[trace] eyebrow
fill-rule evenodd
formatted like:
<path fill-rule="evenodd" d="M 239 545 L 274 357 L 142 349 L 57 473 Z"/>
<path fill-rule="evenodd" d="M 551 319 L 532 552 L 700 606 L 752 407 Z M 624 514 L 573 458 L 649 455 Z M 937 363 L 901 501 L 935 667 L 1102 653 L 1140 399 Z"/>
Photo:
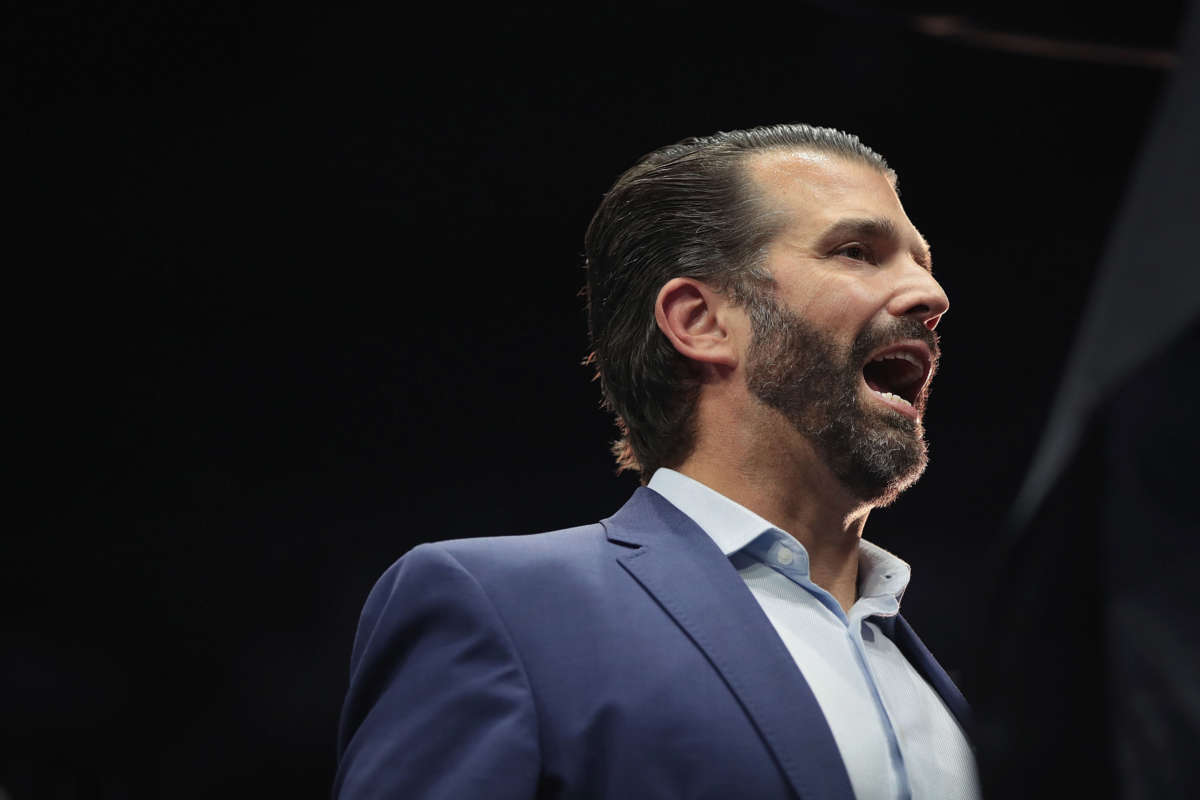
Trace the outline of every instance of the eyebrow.
<path fill-rule="evenodd" d="M 842 219 L 835 223 L 819 237 L 819 247 L 823 250 L 850 239 L 861 239 L 867 241 L 885 241 L 896 247 L 900 245 L 902 238 L 898 229 L 891 219 L 884 217 Z M 910 251 L 918 264 L 928 271 L 932 272 L 932 264 L 931 247 L 921 234 L 917 232 L 919 246 Z"/>

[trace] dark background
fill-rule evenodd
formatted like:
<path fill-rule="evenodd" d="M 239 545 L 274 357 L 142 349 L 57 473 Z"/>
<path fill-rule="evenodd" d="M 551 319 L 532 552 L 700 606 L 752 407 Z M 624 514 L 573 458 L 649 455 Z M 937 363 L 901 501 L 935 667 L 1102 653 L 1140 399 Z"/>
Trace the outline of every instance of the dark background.
<path fill-rule="evenodd" d="M 1169 69 L 998 51 L 917 33 L 910 14 L 966 11 L 910 2 L 906 14 L 835 3 L 698 11 L 680 3 L 588 12 L 536 9 L 319 10 L 262 6 L 58 3 L 13 17 L 3 34 L 14 65 L 6 91 L 10 226 L 7 281 L 12 511 L 0 567 L 5 620 L 0 681 L 0 783 L 11 796 L 325 796 L 334 771 L 336 724 L 358 610 L 375 578 L 418 541 L 552 529 L 607 517 L 636 486 L 630 476 L 615 477 L 606 446 L 615 434 L 587 368 L 581 236 L 602 192 L 642 153 L 685 136 L 781 121 L 803 121 L 855 131 L 898 169 L 906 211 L 931 242 L 952 309 L 941 325 L 944 359 L 927 419 L 933 459 L 925 478 L 892 508 L 873 514 L 866 536 L 915 564 L 904 612 L 945 666 L 960 675 L 971 663 L 981 586 L 995 578 L 989 549 L 1036 445 L 1093 274 Z M 1182 8 L 1175 2 L 1070 15 L 1051 3 L 995 3 L 970 10 L 968 21 L 997 31 L 1170 51 Z"/>

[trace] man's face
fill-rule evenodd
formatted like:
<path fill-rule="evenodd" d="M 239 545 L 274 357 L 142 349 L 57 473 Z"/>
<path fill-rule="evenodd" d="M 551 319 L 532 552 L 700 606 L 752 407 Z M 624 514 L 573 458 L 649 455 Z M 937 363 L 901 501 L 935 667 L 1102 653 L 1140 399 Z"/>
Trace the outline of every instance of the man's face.
<path fill-rule="evenodd" d="M 766 206 L 784 215 L 785 226 L 769 247 L 765 264 L 776 282 L 775 293 L 749 306 L 753 338 L 747 353 L 747 387 L 756 398 L 777 411 L 815 447 L 830 470 L 858 498 L 873 505 L 886 505 L 919 477 L 927 462 L 922 416 L 939 351 L 933 328 L 948 306 L 946 296 L 928 270 L 929 248 L 907 217 L 888 179 L 873 168 L 833 156 L 807 153 L 769 153 L 757 155 L 748 166 L 763 194 Z"/>

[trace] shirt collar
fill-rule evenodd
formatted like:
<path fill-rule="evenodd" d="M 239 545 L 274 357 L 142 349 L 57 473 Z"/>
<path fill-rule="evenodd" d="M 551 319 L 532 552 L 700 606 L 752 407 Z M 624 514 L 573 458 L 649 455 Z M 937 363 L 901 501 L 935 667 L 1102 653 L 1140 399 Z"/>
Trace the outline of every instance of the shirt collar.
<path fill-rule="evenodd" d="M 898 608 L 899 603 L 911 577 L 911 565 L 883 548 L 860 538 L 859 547 L 858 593 L 860 598 L 894 597 Z"/>
<path fill-rule="evenodd" d="M 658 468 L 646 486 L 662 496 L 701 527 L 713 540 L 726 557 L 738 553 L 762 534 L 772 532 L 786 538 L 788 547 L 803 554 L 803 563 L 807 565 L 807 552 L 798 541 L 757 514 L 700 482 L 669 468 Z M 911 577 L 911 567 L 897 556 L 870 542 L 859 539 L 859 598 L 892 597 L 898 605 Z"/>
<path fill-rule="evenodd" d="M 646 486 L 661 495 L 682 512 L 698 524 L 714 541 L 726 557 L 739 551 L 764 532 L 778 529 L 760 516 L 702 483 L 669 468 L 658 468 Z"/>

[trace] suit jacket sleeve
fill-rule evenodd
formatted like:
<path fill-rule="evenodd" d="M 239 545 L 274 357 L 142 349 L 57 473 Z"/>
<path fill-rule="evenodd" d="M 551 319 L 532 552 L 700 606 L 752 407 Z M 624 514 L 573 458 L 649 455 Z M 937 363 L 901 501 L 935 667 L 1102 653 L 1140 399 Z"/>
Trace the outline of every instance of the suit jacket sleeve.
<path fill-rule="evenodd" d="M 347 800 L 365 798 L 532 798 L 536 793 L 540 768 L 536 714 L 527 676 L 506 627 L 481 585 L 443 546 L 423 545 L 410 552 L 388 570 L 372 590 L 363 610 L 353 649 L 349 690 L 343 708 L 339 733 L 339 765 L 333 796 Z"/>

